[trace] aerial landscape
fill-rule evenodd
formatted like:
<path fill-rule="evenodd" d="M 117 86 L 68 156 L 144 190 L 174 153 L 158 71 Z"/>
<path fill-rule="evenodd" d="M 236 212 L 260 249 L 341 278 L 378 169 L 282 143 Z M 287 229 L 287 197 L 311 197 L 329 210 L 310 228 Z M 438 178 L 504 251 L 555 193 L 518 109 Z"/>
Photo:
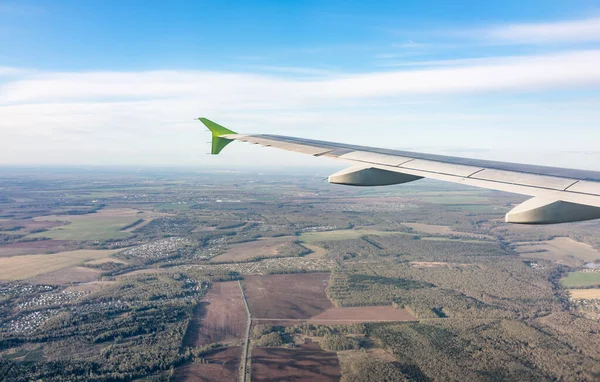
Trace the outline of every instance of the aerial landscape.
<path fill-rule="evenodd" d="M 509 0 L 498 2 L 467 0 L 340 1 L 208 0 L 0 0 L 0 382 L 196 382 L 401 382 L 600 381 L 600 3 L 596 0 Z"/>
<path fill-rule="evenodd" d="M 385 188 L 345 188 L 324 184 L 321 176 L 183 171 L 92 171 L 85 174 L 45 169 L 4 170 L 2 174 L 0 269 L 0 373 L 10 380 L 126 380 L 133 379 L 185 381 L 202 380 L 252 380 L 263 381 L 292 379 L 330 381 L 432 380 L 445 379 L 593 380 L 600 374 L 600 251 L 599 222 L 533 227 L 504 224 L 502 215 L 524 197 L 432 181 Z"/>

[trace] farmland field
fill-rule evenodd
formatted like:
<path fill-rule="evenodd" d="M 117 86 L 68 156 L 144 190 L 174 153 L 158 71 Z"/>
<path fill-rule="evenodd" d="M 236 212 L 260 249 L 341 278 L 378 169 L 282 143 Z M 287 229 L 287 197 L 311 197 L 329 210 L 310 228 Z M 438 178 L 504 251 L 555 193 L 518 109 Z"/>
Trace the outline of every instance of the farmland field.
<path fill-rule="evenodd" d="M 94 260 L 89 261 L 85 264 L 95 265 L 108 263 L 113 262 L 111 263 L 123 264 L 127 264 L 127 262 L 123 260 L 115 258 L 116 257 L 104 257 L 106 258 L 102 258 Z"/>
<path fill-rule="evenodd" d="M 277 249 L 286 243 L 292 242 L 295 238 L 283 236 L 285 237 L 265 238 L 261 238 L 254 241 L 236 244 L 231 245 L 226 253 L 214 257 L 209 261 L 214 262 L 231 262 L 248 260 L 259 257 L 271 257 L 279 255 Z"/>
<path fill-rule="evenodd" d="M 98 280 L 101 274 L 101 270 L 78 266 L 74 266 L 66 268 L 41 274 L 25 280 L 27 282 L 38 284 L 63 285 L 68 285 L 74 283 L 86 283 Z"/>
<path fill-rule="evenodd" d="M 46 237 L 57 240 L 100 240 L 126 238 L 132 234 L 125 231 L 120 230 L 138 220 L 147 218 L 149 214 L 132 209 L 105 209 L 93 214 L 79 215 L 53 215 L 36 218 L 37 221 L 63 221 L 71 223 L 69 224 L 53 228 L 48 231 L 38 233 L 28 236 L 32 238 L 41 237 Z"/>
<path fill-rule="evenodd" d="M 334 306 L 327 298 L 325 292 L 330 277 L 328 273 L 313 273 L 308 274 L 273 275 L 265 276 L 248 276 L 244 279 L 243 283 L 250 310 L 254 318 L 285 319 L 308 319 Z"/>
<path fill-rule="evenodd" d="M 30 254 L 34 254 L 58 252 L 62 252 L 68 250 L 71 244 L 70 241 L 64 240 L 40 240 L 38 241 L 31 241 L 0 245 L 0 257 L 6 257 Z"/>
<path fill-rule="evenodd" d="M 85 169 L 74 171 L 0 170 L 0 274 L 20 279 L 0 281 L 0 380 L 71 380 L 74 374 L 98 380 L 177 381 L 228 381 L 239 379 L 241 350 L 247 334 L 247 315 L 240 286 L 246 291 L 251 316 L 247 365 L 253 380 L 341 380 L 345 381 L 454 380 L 597 380 L 600 373 L 600 295 L 592 268 L 583 264 L 600 258 L 600 221 L 550 226 L 510 226 L 501 219 L 506 211 L 526 197 L 452 186 L 425 180 L 401 186 L 369 189 L 324 185 L 320 173 L 285 175 L 268 173 L 140 168 L 122 171 Z M 526 260 L 537 255 L 552 261 Z"/>
<path fill-rule="evenodd" d="M 600 289 L 570 289 L 569 291 L 570 295 L 572 298 L 583 299 L 600 299 Z"/>
<path fill-rule="evenodd" d="M 404 309 L 397 309 L 391 306 L 367 306 L 365 307 L 333 307 L 318 315 L 311 317 L 308 322 L 326 325 L 336 324 L 348 324 L 364 322 L 408 321 L 416 321 L 417 318 Z"/>
<path fill-rule="evenodd" d="M 390 231 L 383 231 L 363 229 L 357 230 L 338 230 L 319 232 L 305 232 L 300 235 L 300 241 L 304 243 L 314 244 L 315 242 L 324 241 L 335 241 L 355 239 L 368 235 L 379 236 L 390 236 L 397 235 L 414 236 L 414 233 Z M 421 240 L 440 241 L 453 241 L 475 243 L 487 243 L 487 240 L 479 240 L 467 238 L 463 239 L 458 239 L 447 237 L 437 237 L 422 237 Z M 474 235 L 464 234 L 467 236 L 476 236 Z"/>
<path fill-rule="evenodd" d="M 595 285 L 600 285 L 600 272 L 572 272 L 566 277 L 561 281 L 564 286 L 569 288 L 576 287 L 583 287 Z"/>
<path fill-rule="evenodd" d="M 307 248 L 312 251 L 311 253 L 305 256 L 306 258 L 310 259 L 317 258 L 321 258 L 325 257 L 327 253 L 325 249 L 316 245 L 306 244 L 303 243 L 303 246 Z"/>
<path fill-rule="evenodd" d="M 336 353 L 322 350 L 317 343 L 309 343 L 293 349 L 279 348 L 253 348 L 252 353 L 252 381 L 283 381 L 287 380 L 302 381 L 339 381 L 341 377 L 339 360 Z"/>
<path fill-rule="evenodd" d="M 233 382 L 239 380 L 239 374 L 238 370 L 241 354 L 241 347 L 232 347 L 217 349 L 209 353 L 204 355 L 205 363 L 193 363 L 177 368 L 171 380 L 172 382 L 199 381 L 212 382 L 231 381 Z"/>
<path fill-rule="evenodd" d="M 235 280 L 230 282 L 224 282 L 214 283 L 211 288 L 199 303 L 185 339 L 186 346 L 202 346 L 213 343 L 238 343 L 242 340 L 247 317 L 238 283 Z"/>
<path fill-rule="evenodd" d="M 434 225 L 418 223 L 401 223 L 407 226 L 413 229 L 413 230 L 430 234 L 451 234 L 455 232 L 449 227 L 447 226 Z"/>
<path fill-rule="evenodd" d="M 488 239 L 492 240 L 494 238 L 488 235 L 485 235 L 463 232 L 456 231 L 447 226 L 436 225 L 417 223 L 402 223 L 402 224 L 411 228 L 415 231 L 424 233 L 428 234 L 451 235 L 457 236 L 476 237 L 481 238 Z"/>
<path fill-rule="evenodd" d="M 0 280 L 20 280 L 55 271 L 77 265 L 85 263 L 86 261 L 104 258 L 110 256 L 120 250 L 78 250 L 76 251 L 61 252 L 55 254 L 33 255 L 26 255 L 0 258 Z"/>
<path fill-rule="evenodd" d="M 183 203 L 179 202 L 180 203 L 166 203 L 159 205 L 155 208 L 155 210 L 163 212 L 164 211 L 184 211 L 189 210 L 189 206 L 187 203 Z"/>
<path fill-rule="evenodd" d="M 300 241 L 305 242 L 309 244 L 320 241 L 330 241 L 354 239 L 359 238 L 363 236 L 370 235 L 382 236 L 389 235 L 404 235 L 409 234 L 404 232 L 383 231 L 371 230 L 354 230 L 351 229 L 347 230 L 338 230 L 319 232 L 305 232 L 300 235 Z"/>
<path fill-rule="evenodd" d="M 600 252 L 591 246 L 587 244 L 579 242 L 567 237 L 558 237 L 551 240 L 538 242 L 521 242 L 516 244 L 516 250 L 524 257 L 548 260 L 571 266 L 578 266 L 585 262 L 592 262 L 600 258 Z"/>

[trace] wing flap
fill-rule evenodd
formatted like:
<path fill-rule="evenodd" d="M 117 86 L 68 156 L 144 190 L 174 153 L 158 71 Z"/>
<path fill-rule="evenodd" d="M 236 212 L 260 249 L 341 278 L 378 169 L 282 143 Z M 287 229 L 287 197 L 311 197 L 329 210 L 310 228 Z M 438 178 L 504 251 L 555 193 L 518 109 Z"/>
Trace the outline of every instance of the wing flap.
<path fill-rule="evenodd" d="M 483 168 L 464 165 L 446 163 L 420 159 L 416 159 L 399 166 L 401 167 L 416 170 L 428 172 L 451 175 L 459 177 L 467 177 L 480 171 L 484 169 Z"/>
<path fill-rule="evenodd" d="M 576 180 L 540 175 L 511 172 L 502 170 L 488 169 L 484 169 L 484 170 L 474 175 L 473 178 L 490 181 L 542 188 L 557 190 L 563 191 L 576 182 Z"/>
<path fill-rule="evenodd" d="M 340 159 L 362 162 L 374 164 L 378 164 L 392 166 L 399 166 L 406 162 L 413 160 L 412 158 L 370 152 L 358 151 L 352 151 L 348 153 L 341 155 Z"/>
<path fill-rule="evenodd" d="M 600 195 L 600 183 L 580 180 L 575 183 L 564 190 L 570 191 L 568 192 L 573 192 L 592 195 Z"/>

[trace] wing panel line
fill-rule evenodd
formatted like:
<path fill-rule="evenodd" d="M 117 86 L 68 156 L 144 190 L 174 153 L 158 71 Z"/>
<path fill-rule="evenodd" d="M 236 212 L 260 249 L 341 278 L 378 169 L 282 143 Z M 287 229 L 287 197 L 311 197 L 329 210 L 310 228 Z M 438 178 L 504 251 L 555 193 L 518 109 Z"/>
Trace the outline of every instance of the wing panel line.
<path fill-rule="evenodd" d="M 471 174 L 467 176 L 467 178 L 471 178 L 474 175 L 480 172 L 485 170 L 485 168 L 481 168 L 483 169 L 478 170 Z"/>
<path fill-rule="evenodd" d="M 568 189 L 578 183 L 579 183 L 579 180 L 578 180 L 574 182 L 565 188 L 564 191 L 568 191 Z M 569 192 L 571 192 L 570 190 Z"/>

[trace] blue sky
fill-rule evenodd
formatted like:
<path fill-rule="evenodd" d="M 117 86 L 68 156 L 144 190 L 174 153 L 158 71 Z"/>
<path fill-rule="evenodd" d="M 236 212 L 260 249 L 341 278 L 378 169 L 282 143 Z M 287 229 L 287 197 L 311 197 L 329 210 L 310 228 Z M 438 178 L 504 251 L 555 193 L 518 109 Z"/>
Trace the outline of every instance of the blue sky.
<path fill-rule="evenodd" d="M 310 158 L 242 145 L 225 150 L 222 158 L 206 157 L 208 135 L 191 118 L 203 115 L 241 132 L 267 132 L 439 153 L 575 167 L 600 169 L 597 144 L 600 140 L 600 1 L 516 1 L 494 2 L 400 1 L 360 2 L 338 1 L 261 1 L 235 2 L 189 1 L 0 1 L 0 164 L 93 164 L 227 166 L 303 165 L 320 163 Z"/>

